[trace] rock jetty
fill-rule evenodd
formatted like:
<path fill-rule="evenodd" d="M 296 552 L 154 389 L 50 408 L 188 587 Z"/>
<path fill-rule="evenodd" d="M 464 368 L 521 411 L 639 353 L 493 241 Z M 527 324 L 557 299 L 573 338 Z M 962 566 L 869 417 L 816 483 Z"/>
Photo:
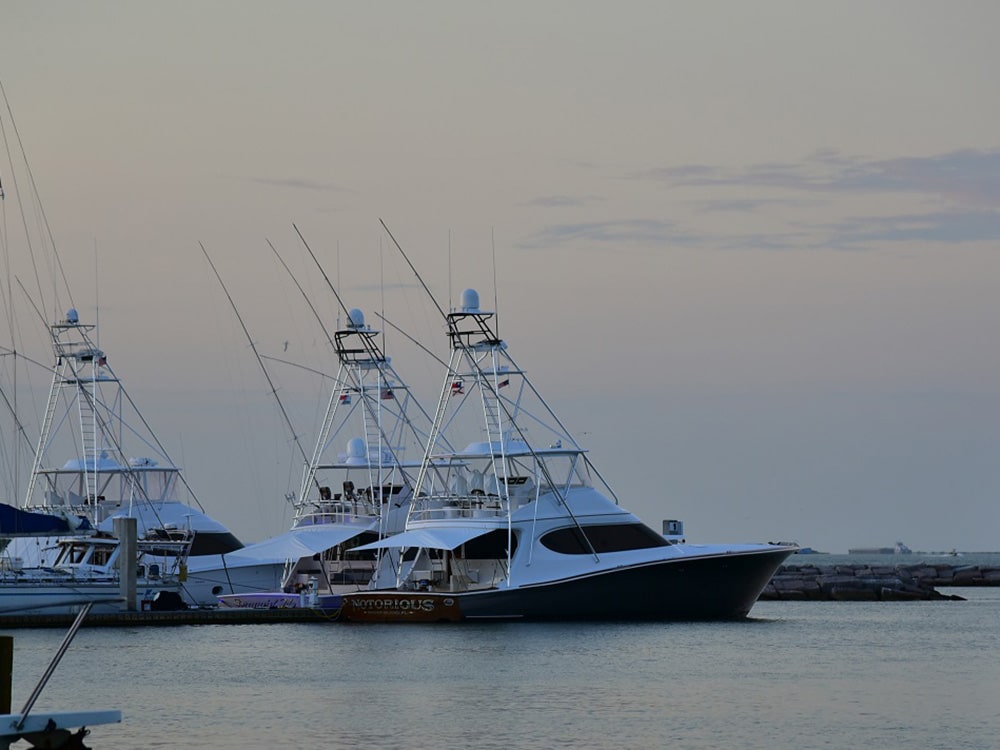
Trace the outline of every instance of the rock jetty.
<path fill-rule="evenodd" d="M 782 566 L 761 594 L 760 600 L 857 601 L 958 600 L 964 600 L 962 596 L 941 594 L 935 587 L 980 586 L 1000 586 L 1000 567 L 958 566 L 950 564 L 875 565 L 843 564 L 825 566 L 808 564 Z"/>

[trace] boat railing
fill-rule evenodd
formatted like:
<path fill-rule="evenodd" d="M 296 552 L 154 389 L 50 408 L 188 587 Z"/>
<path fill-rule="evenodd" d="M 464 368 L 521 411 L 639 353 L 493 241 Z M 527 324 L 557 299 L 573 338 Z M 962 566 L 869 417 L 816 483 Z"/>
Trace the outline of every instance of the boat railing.
<path fill-rule="evenodd" d="M 300 509 L 295 526 L 306 526 L 332 524 L 348 524 L 369 521 L 373 518 L 377 518 L 379 514 L 373 505 L 362 501 L 335 501 Z"/>
<path fill-rule="evenodd" d="M 423 521 L 432 521 L 450 519 L 485 519 L 506 517 L 506 512 L 500 497 L 495 495 L 473 494 L 466 496 L 454 496 L 421 498 L 415 501 L 411 516 L 412 520 Z"/>

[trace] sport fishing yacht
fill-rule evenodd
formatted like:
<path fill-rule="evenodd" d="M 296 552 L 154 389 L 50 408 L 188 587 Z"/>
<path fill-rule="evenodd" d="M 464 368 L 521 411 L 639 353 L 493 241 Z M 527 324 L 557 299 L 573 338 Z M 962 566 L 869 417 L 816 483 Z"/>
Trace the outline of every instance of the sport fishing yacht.
<path fill-rule="evenodd" d="M 181 473 L 140 413 L 94 338 L 94 325 L 81 323 L 76 309 L 70 309 L 63 320 L 49 326 L 56 363 L 22 510 L 86 522 L 105 535 L 112 535 L 115 518 L 136 518 L 139 539 L 152 532 L 184 536 L 189 547 L 187 564 L 204 556 L 212 557 L 241 548 L 243 544 L 220 522 L 180 499 L 184 489 L 194 498 Z M 24 570 L 50 567 L 63 548 L 52 535 L 36 534 L 13 539 L 7 548 L 7 568 Z M 184 594 L 188 604 L 215 604 L 212 587 L 200 587 L 194 582 L 185 585 Z M 138 456 L 127 454 L 129 444 L 144 452 Z"/>
<path fill-rule="evenodd" d="M 480 309 L 478 292 L 465 290 L 460 309 L 445 314 L 451 354 L 404 532 L 361 547 L 361 551 L 397 550 L 402 562 L 394 585 L 343 596 L 342 619 L 353 621 L 450 621 L 506 618 L 547 620 L 616 619 L 724 619 L 745 617 L 781 562 L 795 551 L 795 546 L 766 544 L 692 545 L 657 533 L 621 506 L 582 448 L 539 394 L 495 330 L 494 313 Z M 464 449 L 452 450 L 459 434 L 467 435 Z"/>
<path fill-rule="evenodd" d="M 192 566 L 190 576 L 205 579 L 212 575 L 225 586 L 224 576 L 244 566 L 252 566 L 270 560 L 284 564 L 283 577 L 271 588 L 221 594 L 218 600 L 223 607 L 282 608 L 308 605 L 326 609 L 339 609 L 341 593 L 367 589 L 377 573 L 387 584 L 395 581 L 399 568 L 398 551 L 380 548 L 356 553 L 356 548 L 402 531 L 412 495 L 413 481 L 422 461 L 405 461 L 406 450 L 422 451 L 431 421 L 384 353 L 378 338 L 380 332 L 367 325 L 361 309 L 348 310 L 348 324 L 333 335 L 339 366 L 312 457 L 304 469 L 293 525 L 285 534 L 225 555 L 225 571 L 220 567 L 214 573 Z M 346 446 L 343 451 L 334 453 L 334 446 Z"/>

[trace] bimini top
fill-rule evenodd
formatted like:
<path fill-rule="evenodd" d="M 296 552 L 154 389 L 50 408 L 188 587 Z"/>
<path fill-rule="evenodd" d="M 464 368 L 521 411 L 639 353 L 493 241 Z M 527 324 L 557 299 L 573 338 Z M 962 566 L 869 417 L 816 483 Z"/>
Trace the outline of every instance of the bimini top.
<path fill-rule="evenodd" d="M 536 447 L 533 451 L 525 441 L 517 439 L 509 439 L 505 441 L 477 441 L 469 443 L 465 448 L 455 454 L 446 454 L 461 458 L 488 458 L 501 455 L 512 457 L 538 455 L 574 455 L 587 452 L 577 446 L 563 447 L 562 442 L 558 441 L 552 445 L 544 447 Z M 435 458 L 445 456 L 441 454 Z"/>
<path fill-rule="evenodd" d="M 367 531 L 373 531 L 377 525 L 374 521 L 365 525 L 356 525 L 322 524 L 314 526 L 298 527 L 275 537 L 242 548 L 224 555 L 228 565 L 255 565 L 269 562 L 276 563 L 308 557 L 334 547 Z"/>
<path fill-rule="evenodd" d="M 112 473 L 124 473 L 150 471 L 175 472 L 179 471 L 178 467 L 170 465 L 160 465 L 156 460 L 149 458 L 130 458 L 126 467 L 108 455 L 107 451 L 102 451 L 98 457 L 75 458 L 68 460 L 60 469 L 53 469 L 41 470 L 40 473 Z"/>
<path fill-rule="evenodd" d="M 498 526 L 467 526 L 450 525 L 444 526 L 411 529 L 385 538 L 375 542 L 355 548 L 356 551 L 373 550 L 381 548 L 423 548 L 452 550 L 472 539 L 495 530 Z"/>

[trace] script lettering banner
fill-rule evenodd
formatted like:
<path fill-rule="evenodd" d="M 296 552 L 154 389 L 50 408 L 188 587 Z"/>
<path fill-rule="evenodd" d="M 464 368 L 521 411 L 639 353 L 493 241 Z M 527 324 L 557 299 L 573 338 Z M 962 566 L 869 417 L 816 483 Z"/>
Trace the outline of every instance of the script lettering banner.
<path fill-rule="evenodd" d="M 344 595 L 342 617 L 347 620 L 359 622 L 454 622 L 462 619 L 458 601 L 454 596 L 421 592 L 361 592 Z"/>

